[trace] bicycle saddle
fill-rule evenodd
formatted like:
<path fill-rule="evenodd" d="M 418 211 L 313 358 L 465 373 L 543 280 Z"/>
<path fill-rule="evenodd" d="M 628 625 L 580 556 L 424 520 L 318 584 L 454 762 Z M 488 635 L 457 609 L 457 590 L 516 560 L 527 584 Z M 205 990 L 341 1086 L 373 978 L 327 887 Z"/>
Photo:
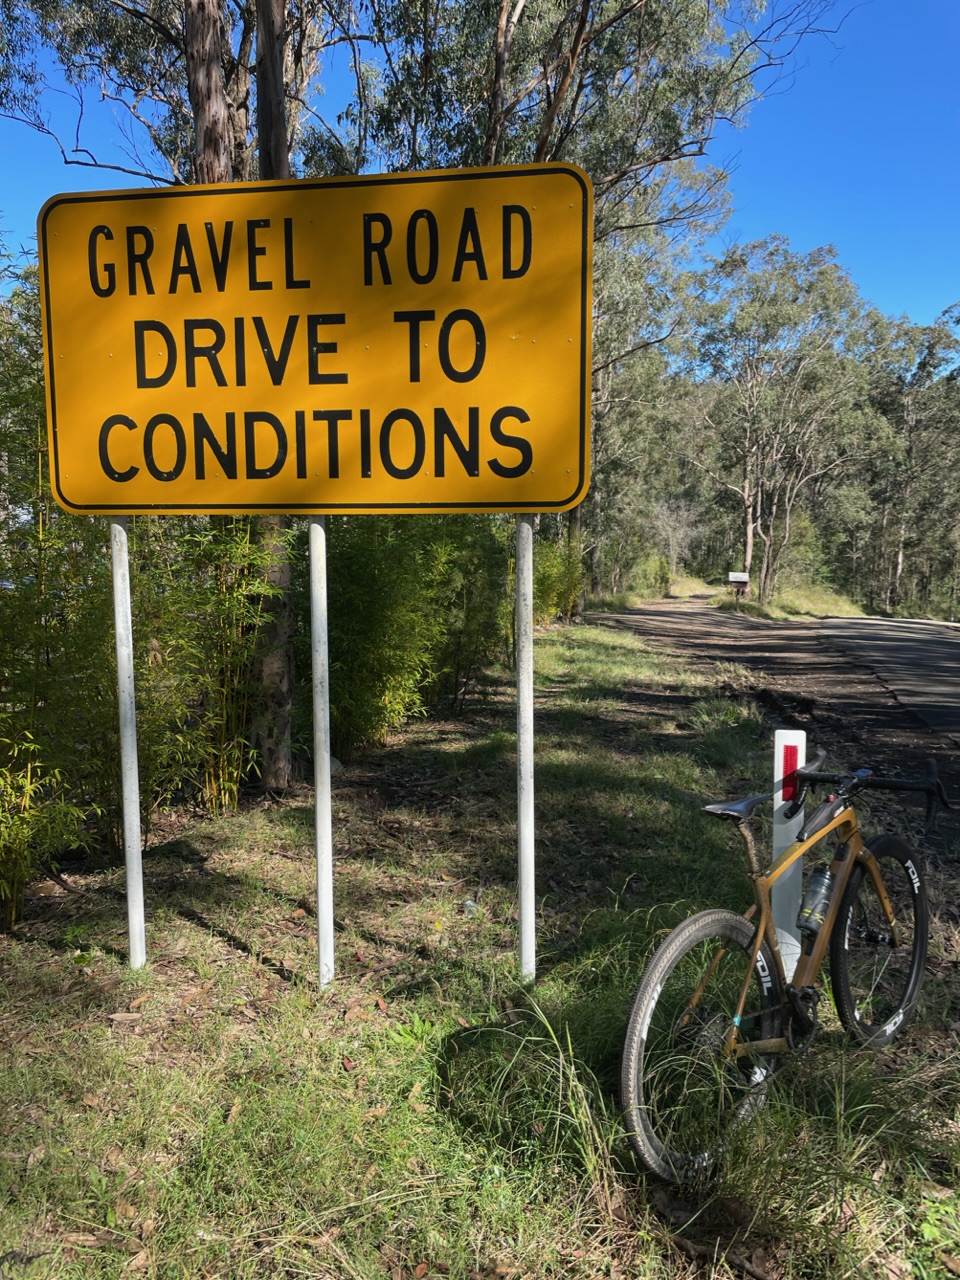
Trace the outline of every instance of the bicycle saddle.
<path fill-rule="evenodd" d="M 708 805 L 702 807 L 702 811 L 718 818 L 742 822 L 749 818 L 755 809 L 761 804 L 772 799 L 772 793 L 765 793 L 744 798 L 740 800 L 726 801 Z"/>

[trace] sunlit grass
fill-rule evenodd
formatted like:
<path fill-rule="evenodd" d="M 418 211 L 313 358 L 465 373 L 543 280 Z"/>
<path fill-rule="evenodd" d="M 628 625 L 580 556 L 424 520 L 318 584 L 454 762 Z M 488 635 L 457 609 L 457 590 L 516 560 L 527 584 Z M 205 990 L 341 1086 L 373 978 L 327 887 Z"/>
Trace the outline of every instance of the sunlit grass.
<path fill-rule="evenodd" d="M 688 575 L 680 575 L 671 579 L 670 590 L 670 596 L 678 598 L 701 597 L 711 597 L 716 594 L 717 588 L 708 583 L 703 579 Z"/>
<path fill-rule="evenodd" d="M 847 597 L 826 587 L 808 584 L 801 587 L 787 588 L 775 595 L 772 600 L 762 603 L 751 597 L 737 598 L 730 592 L 719 594 L 709 603 L 723 610 L 740 612 L 748 616 L 762 619 L 779 620 L 797 617 L 821 618 L 826 617 L 864 617 L 864 611 Z"/>
<path fill-rule="evenodd" d="M 777 596 L 777 602 L 787 614 L 798 614 L 816 617 L 841 616 L 846 617 L 864 616 L 864 610 L 847 597 L 826 587 L 809 584 L 804 586 L 785 589 Z"/>
<path fill-rule="evenodd" d="M 547 630 L 536 641 L 538 985 L 525 992 L 517 972 L 515 715 L 509 674 L 492 680 L 487 701 L 462 723 L 415 725 L 337 776 L 334 793 L 337 980 L 318 988 L 311 793 L 211 822 L 183 818 L 145 858 L 149 967 L 136 974 L 127 969 L 123 880 L 119 870 L 72 877 L 84 893 L 34 899 L 22 930 L 0 941 L 0 1253 L 14 1251 L 18 1277 L 85 1277 L 404 1277 L 628 1277 L 741 1276 L 740 1256 L 771 1277 L 893 1275 L 905 1258 L 932 1277 L 952 1239 L 955 1205 L 930 1189 L 956 1186 L 960 1095 L 953 1024 L 960 1015 L 956 976 L 943 947 L 933 1006 L 892 1053 L 845 1053 L 830 1022 L 815 1051 L 786 1068 L 762 1117 L 739 1137 L 717 1184 L 685 1200 L 663 1199 L 632 1165 L 619 1121 L 616 1088 L 625 1019 L 645 961 L 666 930 L 704 905 L 746 905 L 750 891 L 731 832 L 698 811 L 704 799 L 766 787 L 771 734 L 747 698 L 724 693 L 730 674 L 693 672 L 625 632 L 578 625 Z"/>
<path fill-rule="evenodd" d="M 584 605 L 585 612 L 607 612 L 611 613 L 626 612 L 641 605 L 642 597 L 631 592 L 621 591 L 586 595 Z"/>

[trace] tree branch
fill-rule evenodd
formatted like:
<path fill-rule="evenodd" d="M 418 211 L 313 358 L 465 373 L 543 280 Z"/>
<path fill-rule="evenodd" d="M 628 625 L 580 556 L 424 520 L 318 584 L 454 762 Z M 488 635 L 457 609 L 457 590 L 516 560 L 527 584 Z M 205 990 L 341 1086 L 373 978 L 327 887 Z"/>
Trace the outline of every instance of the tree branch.
<path fill-rule="evenodd" d="M 182 53 L 184 52 L 184 37 L 176 33 L 153 14 L 144 10 L 140 10 L 119 0 L 110 0 L 112 6 L 135 20 L 143 23 Z"/>
<path fill-rule="evenodd" d="M 160 175 L 144 169 L 138 169 L 97 160 L 94 154 L 85 148 L 75 148 L 73 152 L 82 151 L 91 158 L 87 159 L 74 158 L 73 154 L 67 150 L 58 135 L 41 121 L 0 110 L 0 118 L 22 124 L 51 139 L 60 151 L 62 160 L 65 165 L 103 169 L 145 179 L 159 184 L 177 185 L 177 177 Z"/>

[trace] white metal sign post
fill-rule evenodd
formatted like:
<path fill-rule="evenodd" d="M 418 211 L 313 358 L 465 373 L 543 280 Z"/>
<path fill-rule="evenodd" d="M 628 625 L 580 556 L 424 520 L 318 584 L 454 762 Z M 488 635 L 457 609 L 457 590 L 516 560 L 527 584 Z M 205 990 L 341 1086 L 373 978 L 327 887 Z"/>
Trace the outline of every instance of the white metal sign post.
<path fill-rule="evenodd" d="M 326 541 L 325 517 L 311 517 L 309 528 L 312 674 L 313 682 L 314 759 L 315 779 L 315 840 L 317 867 L 318 967 L 320 985 L 325 987 L 334 977 L 333 859 L 329 678 Z"/>
<path fill-rule="evenodd" d="M 516 653 L 517 675 L 517 732 L 519 951 L 521 974 L 523 981 L 534 981 L 536 969 L 535 887 L 534 734 L 533 587 L 533 549 L 535 516 L 518 516 L 516 527 Z"/>
<path fill-rule="evenodd" d="M 774 781 L 773 858 L 777 858 L 796 839 L 804 820 L 802 810 L 790 819 L 785 816 L 786 811 L 796 798 L 799 788 L 795 771 L 806 763 L 806 734 L 803 730 L 779 730 L 775 731 Z M 772 885 L 771 900 L 774 922 L 788 981 L 792 976 L 801 953 L 801 940 L 797 922 L 802 900 L 802 859 L 798 861 Z"/>
<path fill-rule="evenodd" d="M 133 639 L 130 591 L 127 520 L 121 516 L 111 520 L 111 544 L 117 666 L 125 866 L 126 872 L 130 966 L 135 969 L 143 967 L 146 962 L 145 921 L 142 865 L 139 786 L 134 673 Z"/>

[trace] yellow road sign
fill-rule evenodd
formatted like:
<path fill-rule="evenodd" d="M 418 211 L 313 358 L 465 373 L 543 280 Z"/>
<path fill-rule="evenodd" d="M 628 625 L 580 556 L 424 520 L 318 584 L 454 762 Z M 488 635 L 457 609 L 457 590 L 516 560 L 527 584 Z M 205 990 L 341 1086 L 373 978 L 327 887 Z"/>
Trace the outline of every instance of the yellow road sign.
<path fill-rule="evenodd" d="M 45 203 L 38 219 L 52 479 L 55 497 L 68 510 L 96 513 L 259 511 L 264 512 L 540 511 L 569 509 L 583 498 L 589 477 L 592 198 L 588 178 L 576 167 L 553 165 L 58 196 Z"/>

